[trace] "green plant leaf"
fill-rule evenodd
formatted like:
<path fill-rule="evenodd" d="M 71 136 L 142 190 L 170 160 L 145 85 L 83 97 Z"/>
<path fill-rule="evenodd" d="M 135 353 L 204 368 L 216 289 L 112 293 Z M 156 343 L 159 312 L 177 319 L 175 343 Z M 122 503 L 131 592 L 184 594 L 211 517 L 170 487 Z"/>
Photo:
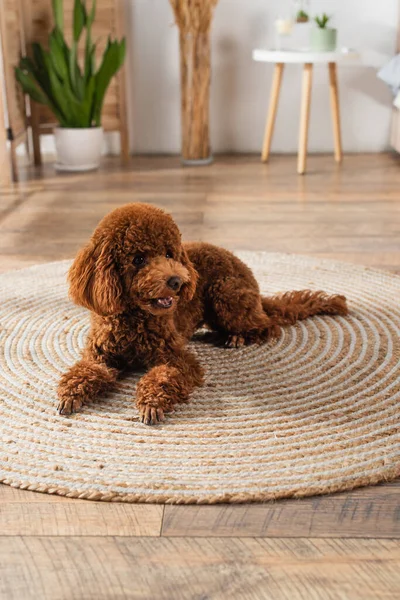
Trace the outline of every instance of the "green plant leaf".
<path fill-rule="evenodd" d="M 126 55 L 126 38 L 123 38 L 120 43 L 119 46 L 119 65 L 118 69 L 122 67 L 124 63 Z"/>
<path fill-rule="evenodd" d="M 49 70 L 49 76 L 52 93 L 52 96 L 54 100 L 54 105 L 58 106 L 60 114 L 62 115 L 62 121 L 66 123 L 68 119 L 69 109 L 67 100 L 62 86 L 54 70 Z"/>
<path fill-rule="evenodd" d="M 84 80 L 86 85 L 91 77 L 93 77 L 96 69 L 95 59 L 96 49 L 96 45 L 92 44 L 90 48 L 86 50 L 85 55 L 85 63 Z"/>
<path fill-rule="evenodd" d="M 324 29 L 326 28 L 326 26 L 330 19 L 330 15 L 329 17 L 326 13 L 324 13 L 320 16 L 316 16 L 314 19 L 314 20 L 319 28 Z"/>
<path fill-rule="evenodd" d="M 62 121 L 63 126 L 72 127 L 86 127 L 86 122 L 85 115 L 82 109 L 81 103 L 74 96 L 70 89 L 60 81 L 55 71 L 50 69 L 49 74 L 53 99 L 59 110 L 62 115 Z"/>
<path fill-rule="evenodd" d="M 54 21 L 56 25 L 63 34 L 64 28 L 64 21 L 63 4 L 63 0 L 52 0 L 53 12 Z"/>
<path fill-rule="evenodd" d="M 66 97 L 64 91 L 64 87 L 59 78 L 55 69 L 54 68 L 51 57 L 49 52 L 44 51 L 42 56 L 48 78 L 48 87 L 46 91 L 53 110 L 56 110 L 61 116 L 64 121 L 68 112 L 68 105 L 66 101 Z"/>
<path fill-rule="evenodd" d="M 50 56 L 54 67 L 58 75 L 64 82 L 68 81 L 69 74 L 68 65 L 68 59 L 66 55 L 62 37 L 60 38 L 58 34 L 56 29 L 54 29 L 49 38 Z"/>
<path fill-rule="evenodd" d="M 22 86 L 24 93 L 28 94 L 34 101 L 43 104 L 48 105 L 48 100 L 45 94 L 40 90 L 31 74 L 26 73 L 22 68 L 15 67 L 15 74 L 16 78 Z"/>
<path fill-rule="evenodd" d="M 76 97 L 80 100 L 83 100 L 84 92 L 84 80 L 81 73 L 77 58 L 77 48 L 76 43 L 73 43 L 70 50 L 69 61 L 69 76 L 71 88 Z"/>
<path fill-rule="evenodd" d="M 22 58 L 19 66 L 29 72 L 35 80 L 36 84 L 40 87 L 42 91 L 46 96 L 49 104 L 51 96 L 51 91 L 48 73 L 46 69 L 46 63 L 44 57 L 44 51 L 40 44 L 35 43 L 33 46 L 33 60 L 27 57 Z"/>
<path fill-rule="evenodd" d="M 87 17 L 86 22 L 86 32 L 85 55 L 84 75 L 85 85 L 90 77 L 94 74 L 95 70 L 95 57 L 96 45 L 92 43 L 91 30 L 92 24 L 95 16 L 96 2 L 93 0 L 91 12 Z"/>
<path fill-rule="evenodd" d="M 24 93 L 28 94 L 35 102 L 49 106 L 58 121 L 62 123 L 63 115 L 59 111 L 56 105 L 55 106 L 48 94 L 39 88 L 38 84 L 33 75 L 26 73 L 22 68 L 16 68 L 15 71 L 16 78 L 20 83 L 23 89 Z"/>
<path fill-rule="evenodd" d="M 83 30 L 87 20 L 87 16 L 85 7 L 81 0 L 75 0 L 74 4 L 73 21 L 73 37 L 75 42 L 78 42 Z"/>
<path fill-rule="evenodd" d="M 84 111 L 87 116 L 87 127 L 91 127 L 93 122 L 93 108 L 94 104 L 95 84 L 95 79 L 93 76 L 86 87 L 85 94 L 84 102 L 83 103 L 83 107 Z"/>
<path fill-rule="evenodd" d="M 120 68 L 123 63 L 125 55 L 125 39 L 120 42 L 116 41 L 111 42 L 109 37 L 106 49 L 105 49 L 101 65 L 95 76 L 96 80 L 96 86 L 94 103 L 93 118 L 97 126 L 100 126 L 101 113 L 104 100 L 105 94 L 112 78 Z"/>
<path fill-rule="evenodd" d="M 33 41 L 32 45 L 33 59 L 35 61 L 37 68 L 41 70 L 45 68 L 45 63 L 43 59 L 44 51 L 43 47 L 38 43 Z"/>
<path fill-rule="evenodd" d="M 31 74 L 35 77 L 36 69 L 36 68 L 32 60 L 28 57 L 24 57 L 20 59 L 19 68 Z"/>
<path fill-rule="evenodd" d="M 64 112 L 66 107 L 63 102 L 66 93 L 60 94 L 59 86 L 60 82 L 50 54 L 44 50 L 40 44 L 36 43 L 32 45 L 33 49 L 33 61 L 26 57 L 22 59 L 20 65 L 27 69 L 34 81 L 46 98 L 46 103 L 60 123 L 65 123 L 66 117 Z M 31 85 L 26 91 L 35 101 L 39 101 Z"/>
<path fill-rule="evenodd" d="M 93 23 L 95 18 L 96 10 L 96 0 L 93 0 L 92 5 L 92 7 L 87 19 L 91 26 Z"/>
<path fill-rule="evenodd" d="M 32 46 L 33 56 L 33 60 L 36 68 L 35 75 L 37 80 L 39 84 L 43 90 L 48 96 L 51 92 L 50 87 L 49 77 L 46 64 L 45 55 L 45 51 L 39 43 L 33 43 Z"/>
<path fill-rule="evenodd" d="M 63 86 L 64 93 L 68 103 L 71 115 L 71 119 L 82 126 L 86 126 L 90 119 L 90 114 L 91 110 L 82 104 L 81 100 L 78 99 L 72 90 L 69 75 L 69 50 L 66 46 L 64 40 L 56 37 L 52 37 L 52 44 L 50 47 L 50 57 L 57 75 Z M 59 89 L 58 84 L 52 79 L 53 92 Z M 85 99 L 85 85 L 82 89 L 82 98 Z"/>

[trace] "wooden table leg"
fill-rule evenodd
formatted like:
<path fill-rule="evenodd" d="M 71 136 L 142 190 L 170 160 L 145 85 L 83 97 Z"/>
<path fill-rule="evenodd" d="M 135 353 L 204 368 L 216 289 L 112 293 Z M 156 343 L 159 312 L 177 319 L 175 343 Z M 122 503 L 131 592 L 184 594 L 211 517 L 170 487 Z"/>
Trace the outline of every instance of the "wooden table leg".
<path fill-rule="evenodd" d="M 307 147 L 309 118 L 310 112 L 311 94 L 313 63 L 306 63 L 303 70 L 302 93 L 301 105 L 300 124 L 298 159 L 298 166 L 297 170 L 299 174 L 304 174 L 306 166 Z"/>
<path fill-rule="evenodd" d="M 341 138 L 340 119 L 340 115 L 338 91 L 337 76 L 336 63 L 329 63 L 329 73 L 330 93 L 334 140 L 334 150 L 335 161 L 341 162 L 342 158 L 342 147 Z"/>
<path fill-rule="evenodd" d="M 267 162 L 269 157 L 272 138 L 276 117 L 279 95 L 284 67 L 284 63 L 276 63 L 274 73 L 270 97 L 270 104 L 269 106 L 266 124 L 261 158 L 262 162 Z"/>

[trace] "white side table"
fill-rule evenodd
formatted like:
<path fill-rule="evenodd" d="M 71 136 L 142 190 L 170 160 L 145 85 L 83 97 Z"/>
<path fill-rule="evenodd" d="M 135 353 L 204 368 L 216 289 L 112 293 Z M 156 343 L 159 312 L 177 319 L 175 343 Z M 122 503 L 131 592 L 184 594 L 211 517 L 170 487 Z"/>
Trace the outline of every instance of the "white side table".
<path fill-rule="evenodd" d="M 297 170 L 299 174 L 304 174 L 306 169 L 307 148 L 313 66 L 315 64 L 327 64 L 329 69 L 329 82 L 333 124 L 334 144 L 334 155 L 337 162 L 342 161 L 342 152 L 338 88 L 336 67 L 337 63 L 357 63 L 361 60 L 359 54 L 353 51 L 317 52 L 296 50 L 278 51 L 271 50 L 255 49 L 252 55 L 255 61 L 271 63 L 275 63 L 275 67 L 271 91 L 270 102 L 267 118 L 262 153 L 262 162 L 268 161 L 276 115 L 284 65 L 288 63 L 303 64 L 303 77 L 301 102 L 300 125 L 298 155 L 298 165 Z"/>

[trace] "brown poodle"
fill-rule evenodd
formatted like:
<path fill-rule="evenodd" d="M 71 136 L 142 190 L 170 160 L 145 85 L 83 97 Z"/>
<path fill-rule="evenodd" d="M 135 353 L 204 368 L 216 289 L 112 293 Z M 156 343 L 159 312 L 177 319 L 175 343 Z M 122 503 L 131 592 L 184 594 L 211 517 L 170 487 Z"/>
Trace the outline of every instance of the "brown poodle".
<path fill-rule="evenodd" d="M 138 382 L 136 399 L 141 421 L 149 425 L 164 420 L 164 413 L 171 411 L 176 403 L 187 401 L 192 391 L 203 383 L 203 369 L 186 345 L 196 330 L 203 325 L 219 333 L 227 346 L 239 347 L 245 344 L 263 343 L 272 336 L 279 335 L 280 327 L 317 314 L 347 314 L 346 299 L 340 295 L 329 296 L 323 292 L 297 291 L 267 298 L 260 296 L 259 287 L 250 269 L 230 252 L 206 243 L 182 243 L 178 228 L 170 216 L 159 209 L 143 204 L 130 204 L 114 210 L 101 221 L 88 244 L 78 254 L 69 272 L 70 295 L 74 302 L 91 310 L 91 328 L 82 357 L 61 379 L 58 389 L 60 415 L 69 415 L 112 387 L 123 371 L 143 367 L 150 369 Z"/>

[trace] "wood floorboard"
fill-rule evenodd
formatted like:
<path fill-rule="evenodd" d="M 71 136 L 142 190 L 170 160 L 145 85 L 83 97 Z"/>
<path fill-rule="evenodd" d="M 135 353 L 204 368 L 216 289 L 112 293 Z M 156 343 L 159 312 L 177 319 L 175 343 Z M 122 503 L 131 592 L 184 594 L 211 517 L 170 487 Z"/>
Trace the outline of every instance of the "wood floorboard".
<path fill-rule="evenodd" d="M 24 500 L 20 502 L 2 502 L 0 513 L 0 529 L 1 535 L 14 536 L 58 536 L 83 536 L 87 535 L 102 536 L 160 536 L 163 507 L 159 505 L 95 502 L 89 501 L 76 502 L 72 499 L 68 502 L 28 502 Z"/>
<path fill-rule="evenodd" d="M 189 536 L 214 537 L 281 537 L 386 538 L 400 539 L 400 489 L 398 484 L 365 488 L 351 492 L 303 499 L 287 500 L 263 504 L 199 506 L 166 506 L 163 521 L 162 535 L 182 537 Z"/>
<path fill-rule="evenodd" d="M 289 599 L 333 600 L 337 598 L 367 600 L 400 598 L 400 483 L 396 483 L 317 498 L 235 506 L 166 506 L 110 504 L 63 498 L 0 486 L 0 600 L 40 598 L 63 599 L 141 598 L 150 599 Z M 295 156 L 272 156 L 269 165 L 261 164 L 258 156 L 218 157 L 210 168 L 182 168 L 177 157 L 134 157 L 126 167 L 116 159 L 106 159 L 100 172 L 74 175 L 55 174 L 51 163 L 39 169 L 22 168 L 23 182 L 0 190 L 0 272 L 53 260 L 70 259 L 87 240 L 99 220 L 111 209 L 128 202 L 150 202 L 172 212 L 185 238 L 207 241 L 231 248 L 298 253 L 386 269 L 400 274 L 400 163 L 397 155 L 346 155 L 341 166 L 335 165 L 331 156 L 309 156 L 307 176 L 297 177 Z"/>
<path fill-rule="evenodd" d="M 280 600 L 331 600 L 335 599 L 358 600 L 396 600 L 399 596 L 398 574 L 400 569 L 400 540 L 291 539 L 149 538 L 77 537 L 30 537 L 0 538 L 0 600 L 109 600 L 113 599 L 180 600 Z"/>

